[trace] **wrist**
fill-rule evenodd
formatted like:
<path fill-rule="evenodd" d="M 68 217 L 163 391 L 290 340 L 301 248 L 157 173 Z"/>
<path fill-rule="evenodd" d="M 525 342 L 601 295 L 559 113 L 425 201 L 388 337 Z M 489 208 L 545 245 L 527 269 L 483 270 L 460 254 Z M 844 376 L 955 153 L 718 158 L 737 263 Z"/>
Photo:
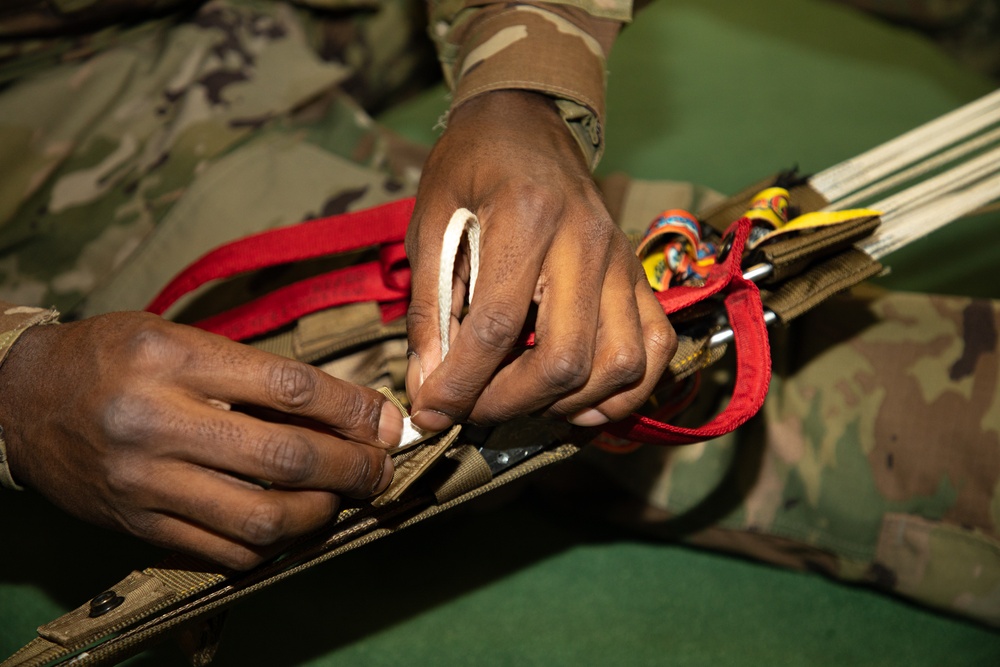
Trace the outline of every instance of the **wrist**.
<path fill-rule="evenodd" d="M 455 131 L 461 137 L 490 137 L 497 140 L 497 145 L 517 146 L 523 149 L 529 147 L 535 159 L 542 159 L 542 155 L 550 155 L 565 168 L 571 164 L 578 165 L 585 172 L 589 171 L 585 156 L 579 149 L 559 110 L 557 101 L 543 93 L 525 90 L 497 90 L 487 92 L 465 101 L 462 105 L 453 109 L 449 129 Z M 507 159 L 502 155 L 490 153 L 499 159 Z M 463 140 L 460 145 L 468 146 Z"/>

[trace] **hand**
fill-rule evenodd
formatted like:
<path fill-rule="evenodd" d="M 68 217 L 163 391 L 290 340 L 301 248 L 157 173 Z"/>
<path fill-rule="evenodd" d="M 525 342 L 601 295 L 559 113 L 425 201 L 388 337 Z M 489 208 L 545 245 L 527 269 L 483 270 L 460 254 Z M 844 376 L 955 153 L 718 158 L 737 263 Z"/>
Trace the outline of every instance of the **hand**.
<path fill-rule="evenodd" d="M 398 411 L 377 392 L 338 380 L 312 367 L 266 353 L 190 327 L 174 324 L 144 313 L 117 313 L 63 325 L 35 327 L 24 333 L 0 370 L 0 423 L 4 426 L 12 474 L 20 484 L 33 487 L 68 512 L 102 525 L 123 530 L 155 544 L 187 552 L 238 569 L 250 568 L 276 552 L 290 539 L 320 527 L 334 516 L 341 494 L 360 499 L 382 490 L 392 478 L 392 464 L 385 449 L 398 443 L 403 422 Z M 248 479 L 273 482 L 268 490 Z"/>
<path fill-rule="evenodd" d="M 417 426 L 440 431 L 456 421 L 497 422 L 531 412 L 566 417 L 579 426 L 595 426 L 627 416 L 646 400 L 676 349 L 676 336 L 656 300 L 625 235 L 613 224 L 579 150 L 551 100 L 541 95 L 520 91 L 499 91 L 475 97 L 454 111 L 448 128 L 433 149 L 423 173 L 406 245 L 414 275 L 408 329 L 412 352 L 406 378 Z M 459 323 L 469 275 L 468 257 L 457 264 L 451 308 L 450 352 L 442 363 L 438 329 L 437 276 L 443 231 L 455 209 L 465 207 L 477 215 L 482 227 L 480 269 L 474 297 L 466 317 Z M 503 366 L 535 305 L 535 346 Z"/>

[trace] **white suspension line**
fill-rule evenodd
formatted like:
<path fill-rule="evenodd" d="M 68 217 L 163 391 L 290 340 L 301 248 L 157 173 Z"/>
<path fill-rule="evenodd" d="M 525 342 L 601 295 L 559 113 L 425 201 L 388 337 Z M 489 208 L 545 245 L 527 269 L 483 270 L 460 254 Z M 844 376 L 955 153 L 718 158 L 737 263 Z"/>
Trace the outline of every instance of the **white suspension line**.
<path fill-rule="evenodd" d="M 927 159 L 841 199 L 832 202 L 822 210 L 827 211 L 841 210 L 854 207 L 866 201 L 870 201 L 873 197 L 906 183 L 986 147 L 1000 141 L 1000 127 L 966 141 L 948 150 Z"/>
<path fill-rule="evenodd" d="M 977 133 L 1000 121 L 1000 89 L 942 116 L 864 153 L 814 175 L 810 180 L 810 185 L 830 201 L 840 199 L 953 144 Z"/>
<path fill-rule="evenodd" d="M 872 236 L 855 245 L 877 260 L 912 242 L 936 230 L 954 220 L 1000 197 L 1000 173 L 997 173 L 965 189 L 950 193 L 917 209 L 900 214 L 900 221 L 889 217 L 889 225 L 876 231 Z"/>
<path fill-rule="evenodd" d="M 986 176 L 1000 171 L 1000 146 L 965 163 L 960 164 L 927 180 L 923 181 L 872 205 L 871 208 L 883 212 L 883 227 L 889 224 L 888 220 L 894 219 L 894 215 L 918 208 L 939 197 L 966 186 Z"/>

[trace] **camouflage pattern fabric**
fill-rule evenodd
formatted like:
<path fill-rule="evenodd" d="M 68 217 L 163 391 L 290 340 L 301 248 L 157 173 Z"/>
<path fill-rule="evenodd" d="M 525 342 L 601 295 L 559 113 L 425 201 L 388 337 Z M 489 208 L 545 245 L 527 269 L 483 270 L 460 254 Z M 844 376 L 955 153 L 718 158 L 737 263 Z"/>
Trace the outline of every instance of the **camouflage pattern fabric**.
<path fill-rule="evenodd" d="M 424 152 L 387 135 L 368 115 L 426 79 L 433 56 L 420 3 L 409 0 L 386 0 L 375 10 L 342 11 L 342 2 L 317 0 L 293 4 L 236 0 L 201 3 L 193 13 L 171 13 L 140 24 L 120 23 L 136 9 L 175 8 L 188 3 L 145 3 L 135 8 L 113 0 L 53 4 L 45 2 L 20 3 L 0 16 L 0 28 L 17 35 L 15 27 L 43 14 L 103 27 L 82 37 L 43 40 L 19 39 L 0 68 L 0 81 L 9 81 L 0 98 L 0 300 L 23 305 L 53 305 L 70 316 L 143 306 L 169 276 L 208 248 L 246 233 L 413 194 Z M 457 103 L 496 87 L 521 87 L 552 92 L 585 150 L 595 161 L 602 144 L 599 118 L 603 110 L 603 59 L 619 23 L 568 5 L 512 8 L 500 3 L 468 11 L 458 3 L 431 3 L 441 39 L 448 41 L 455 13 L 462 14 L 456 38 L 475 45 L 452 82 L 472 81 Z M 577 3 L 608 15 L 628 16 L 629 2 Z M 530 76 L 531 64 L 561 53 L 536 81 Z M 480 42 L 462 37 L 473 24 Z M 33 44 L 31 53 L 16 53 L 16 44 Z M 509 45 L 503 35 L 526 34 Z M 449 64 L 449 48 L 442 47 L 442 61 Z M 300 167 L 307 178 L 291 175 Z"/>
<path fill-rule="evenodd" d="M 888 291 L 864 284 L 832 299 L 783 328 L 771 328 L 772 384 L 762 411 L 738 431 L 712 441 L 679 448 L 647 446 L 616 454 L 594 447 L 583 450 L 583 463 L 559 478 L 553 487 L 563 503 L 654 537 L 685 542 L 874 587 L 941 610 L 1000 628 L 1000 301 Z M 676 183 L 622 179 L 605 186 L 624 231 L 637 238 L 659 208 L 710 209 L 721 198 L 710 190 Z M 672 423 L 700 426 L 721 409 L 731 392 L 736 364 L 730 356 L 702 372 L 695 399 Z"/>
<path fill-rule="evenodd" d="M 184 21 L 169 18 L 116 32 L 115 45 L 92 56 L 50 67 L 11 83 L 0 96 L 0 278 L 0 299 L 24 305 L 55 305 L 65 313 L 92 313 L 100 309 L 140 308 L 168 275 L 213 245 L 257 230 L 413 194 L 424 152 L 382 132 L 345 88 L 370 101 L 390 97 L 429 68 L 432 51 L 410 48 L 423 29 L 410 4 L 402 0 L 363 16 L 324 17 L 278 3 L 209 2 Z M 116 281 L 130 287 L 128 299 L 116 288 L 101 292 Z M 171 217 L 184 221 L 179 229 L 161 223 Z M 163 272 L 147 275 L 143 266 L 162 267 Z M 393 40 L 381 38 L 395 24 Z M 131 283 L 130 272 L 140 276 L 140 284 Z"/>

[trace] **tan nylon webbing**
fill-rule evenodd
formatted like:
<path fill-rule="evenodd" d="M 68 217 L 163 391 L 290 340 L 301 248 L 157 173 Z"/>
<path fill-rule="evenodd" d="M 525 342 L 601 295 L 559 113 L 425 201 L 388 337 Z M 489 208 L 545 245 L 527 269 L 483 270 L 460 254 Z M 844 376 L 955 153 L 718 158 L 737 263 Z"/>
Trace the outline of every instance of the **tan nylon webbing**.
<path fill-rule="evenodd" d="M 126 627 L 173 603 L 205 590 L 225 580 L 225 575 L 203 562 L 187 556 L 177 554 L 170 556 L 158 566 L 135 572 L 108 589 L 123 597 L 124 601 L 120 606 L 95 619 L 89 618 L 90 602 L 37 629 L 40 636 L 2 663 L 2 667 L 41 664 L 66 656 L 96 639 Z"/>
<path fill-rule="evenodd" d="M 822 227 L 787 239 L 764 245 L 755 250 L 749 264 L 764 262 L 772 265 L 774 271 L 765 283 L 779 282 L 800 273 L 810 264 L 849 248 L 858 241 L 869 236 L 880 224 L 879 217 L 867 216 L 825 227 Z"/>
<path fill-rule="evenodd" d="M 678 339 L 678 348 L 668 367 L 668 371 L 671 375 L 673 380 L 678 381 L 687 377 L 699 370 L 717 362 L 725 353 L 728 346 L 724 345 L 710 347 L 708 336 L 696 339 L 681 335 Z"/>
<path fill-rule="evenodd" d="M 97 639 L 132 625 L 169 605 L 184 601 L 232 579 L 232 574 L 198 559 L 180 554 L 173 554 L 156 566 L 132 574 L 109 589 L 126 599 L 120 606 L 95 619 L 89 619 L 90 602 L 38 629 L 40 636 L 9 658 L 0 667 L 26 667 L 43 664 L 69 655 Z M 390 513 L 395 509 L 390 506 L 447 452 L 460 432 L 460 426 L 455 426 L 445 436 L 398 456 L 394 481 L 383 495 L 393 492 L 384 503 Z M 450 498 L 491 480 L 488 467 L 476 449 L 470 447 L 478 462 L 465 451 L 454 458 L 460 464 L 454 472 L 457 478 L 445 480 L 443 495 Z M 362 540 L 364 532 L 376 526 L 377 519 L 362 519 L 337 532 L 323 544 L 325 548 L 349 540 Z M 360 512 L 360 508 L 349 508 L 339 514 L 337 524 L 342 525 Z"/>
<path fill-rule="evenodd" d="M 155 619 L 121 635 L 91 650 L 87 657 L 74 664 L 83 665 L 107 664 L 133 655 L 154 644 L 158 636 L 182 623 L 213 614 L 243 597 L 325 561 L 403 529 L 477 497 L 553 463 L 566 459 L 579 451 L 579 446 L 564 444 L 538 455 L 511 469 L 484 485 L 467 492 L 447 502 L 427 507 L 401 522 L 391 522 L 386 526 L 378 527 L 375 519 L 364 520 L 370 529 L 353 539 L 331 550 L 320 553 L 314 558 L 248 586 L 229 590 L 200 605 L 193 603 L 183 612 L 169 615 L 163 619 Z M 10 665 L 19 667 L 34 666 L 41 663 L 19 661 Z M 392 506 L 389 516 L 408 510 Z M 30 645 L 21 651 L 30 649 Z"/>
<path fill-rule="evenodd" d="M 475 447 L 468 445 L 460 445 L 447 452 L 446 457 L 456 462 L 459 466 L 434 491 L 434 495 L 438 503 L 444 503 L 487 483 L 491 482 L 492 474 L 486 461 Z"/>
<path fill-rule="evenodd" d="M 393 479 L 388 488 L 377 498 L 371 503 L 375 507 L 383 507 L 398 500 L 424 474 L 440 459 L 457 438 L 461 429 L 461 425 L 455 425 L 447 433 L 436 440 L 427 442 L 422 445 L 408 458 L 397 466 L 394 472 Z"/>
<path fill-rule="evenodd" d="M 774 311 L 783 322 L 787 322 L 813 308 L 826 299 L 841 291 L 845 290 L 881 272 L 883 268 L 881 264 L 862 251 L 850 249 L 810 269 L 794 279 L 787 282 L 777 290 L 764 298 L 764 305 Z"/>

